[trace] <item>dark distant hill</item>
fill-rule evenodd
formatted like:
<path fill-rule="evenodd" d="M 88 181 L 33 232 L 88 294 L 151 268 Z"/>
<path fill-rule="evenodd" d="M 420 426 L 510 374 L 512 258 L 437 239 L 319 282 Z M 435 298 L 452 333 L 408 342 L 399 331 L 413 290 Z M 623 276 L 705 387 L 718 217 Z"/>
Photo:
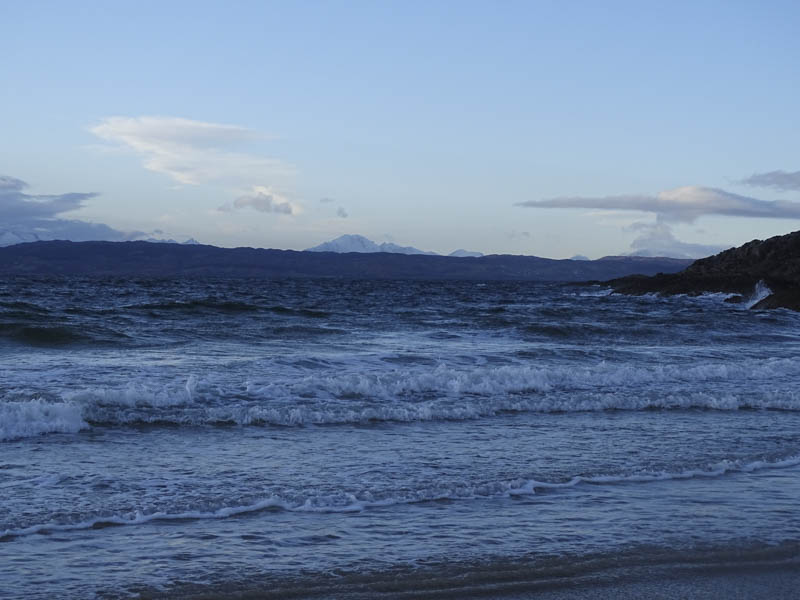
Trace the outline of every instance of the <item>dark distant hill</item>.
<path fill-rule="evenodd" d="M 646 274 L 679 271 L 692 262 L 679 259 L 632 257 L 607 257 L 593 261 L 557 260 L 529 256 L 497 255 L 478 257 L 457 257 L 376 253 L 333 253 L 244 248 L 227 249 L 206 245 L 183 245 L 140 242 L 84 242 L 49 241 L 20 244 L 0 249 L 0 275 L 72 275 L 95 276 L 195 277 L 319 278 L 324 277 L 359 279 L 582 281 L 608 279 L 637 273 Z"/>
<path fill-rule="evenodd" d="M 680 273 L 664 274 L 653 277 L 627 277 L 610 282 L 616 291 L 629 294 L 660 293 L 669 295 L 682 293 L 697 294 L 708 292 L 725 292 L 746 296 L 751 295 L 758 281 L 763 281 L 774 293 L 756 304 L 752 308 L 773 308 L 782 307 L 800 310 L 800 231 L 773 237 L 766 240 L 754 240 L 743 245 L 697 261 Z"/>

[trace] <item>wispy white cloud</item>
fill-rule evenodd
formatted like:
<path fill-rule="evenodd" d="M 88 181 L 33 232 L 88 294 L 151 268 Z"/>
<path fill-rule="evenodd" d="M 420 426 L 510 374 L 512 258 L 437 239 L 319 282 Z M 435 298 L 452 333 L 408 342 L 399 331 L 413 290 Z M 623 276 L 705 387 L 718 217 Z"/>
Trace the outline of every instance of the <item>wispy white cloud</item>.
<path fill-rule="evenodd" d="M 654 195 L 634 194 L 598 197 L 563 197 L 522 202 L 517 205 L 530 208 L 586 208 L 596 215 L 619 215 L 620 210 L 635 213 L 650 213 L 656 216 L 655 222 L 638 222 L 624 226 L 623 231 L 640 233 L 631 244 L 632 254 L 657 255 L 690 258 L 698 258 L 714 254 L 727 248 L 723 246 L 689 243 L 675 238 L 671 225 L 679 223 L 692 223 L 702 216 L 723 216 L 778 219 L 800 219 L 800 202 L 782 201 L 767 201 L 726 191 L 721 189 L 698 186 L 688 186 L 660 192 Z M 780 180 L 784 186 L 790 183 L 790 178 L 764 178 L 761 183 Z"/>
<path fill-rule="evenodd" d="M 134 152 L 141 157 L 144 168 L 167 175 L 177 182 L 187 185 L 197 185 L 210 182 L 224 182 L 241 185 L 261 184 L 277 176 L 291 175 L 295 169 L 281 160 L 235 151 L 236 145 L 260 139 L 259 134 L 240 126 L 205 122 L 173 117 L 144 116 L 140 117 L 127 117 L 117 116 L 105 118 L 89 129 L 93 134 L 106 141 Z"/>
<path fill-rule="evenodd" d="M 783 191 L 800 191 L 800 171 L 792 172 L 779 170 L 768 172 L 755 174 L 741 181 L 744 184 L 756 187 L 768 187 Z"/>
<path fill-rule="evenodd" d="M 721 189 L 696 186 L 687 186 L 662 192 L 656 195 L 625 195 L 598 197 L 563 197 L 541 200 L 534 200 L 518 203 L 519 206 L 534 208 L 582 208 L 596 210 L 628 210 L 655 213 L 661 221 L 692 223 L 701 216 L 712 215 L 788 219 L 800 219 L 800 203 L 787 201 L 766 201 L 747 196 L 734 194 Z"/>

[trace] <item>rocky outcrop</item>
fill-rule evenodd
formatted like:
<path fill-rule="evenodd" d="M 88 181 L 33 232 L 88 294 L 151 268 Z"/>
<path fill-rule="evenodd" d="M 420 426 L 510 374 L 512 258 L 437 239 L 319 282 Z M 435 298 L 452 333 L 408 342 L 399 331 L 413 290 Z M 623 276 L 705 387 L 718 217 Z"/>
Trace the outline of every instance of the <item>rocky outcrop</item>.
<path fill-rule="evenodd" d="M 651 277 L 632 276 L 609 281 L 615 291 L 628 294 L 660 293 L 665 295 L 682 294 L 695 295 L 710 292 L 720 292 L 738 294 L 743 300 L 752 296 L 760 281 L 773 293 L 753 304 L 752 308 L 788 308 L 800 311 L 800 230 L 786 235 L 773 237 L 766 240 L 754 240 L 739 247 L 730 249 L 713 256 L 696 261 L 683 271 L 672 274 L 661 274 Z"/>

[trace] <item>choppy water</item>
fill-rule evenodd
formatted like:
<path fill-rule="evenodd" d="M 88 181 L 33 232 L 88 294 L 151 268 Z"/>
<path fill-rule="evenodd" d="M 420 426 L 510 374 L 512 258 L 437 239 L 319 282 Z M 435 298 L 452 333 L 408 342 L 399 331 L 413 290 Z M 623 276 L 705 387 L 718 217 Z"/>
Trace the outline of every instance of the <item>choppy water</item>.
<path fill-rule="evenodd" d="M 698 555 L 796 558 L 800 529 L 800 377 L 798 313 L 749 311 L 718 296 L 668 299 L 613 296 L 602 288 L 516 283 L 15 280 L 0 285 L 0 598 L 107 597 L 241 590 L 249 586 L 330 594 L 381 589 L 388 594 L 455 576 L 467 590 L 501 578 L 542 577 L 597 568 L 599 556 L 615 565 L 688 562 Z"/>

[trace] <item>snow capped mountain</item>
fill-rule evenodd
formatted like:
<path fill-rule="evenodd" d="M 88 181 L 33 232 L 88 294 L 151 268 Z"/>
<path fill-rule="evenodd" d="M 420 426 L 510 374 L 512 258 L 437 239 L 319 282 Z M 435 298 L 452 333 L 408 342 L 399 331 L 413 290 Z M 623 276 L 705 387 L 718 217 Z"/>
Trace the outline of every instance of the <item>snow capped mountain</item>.
<path fill-rule="evenodd" d="M 363 236 L 354 234 L 347 234 L 305 250 L 312 252 L 361 253 L 394 253 L 410 255 L 415 254 L 438 256 L 436 252 L 420 250 L 410 246 L 401 246 L 397 244 L 386 242 L 379 244 Z M 447 256 L 453 257 L 482 257 L 482 253 L 458 249 Z"/>
<path fill-rule="evenodd" d="M 376 253 L 383 252 L 387 253 L 412 254 L 437 255 L 437 253 L 428 251 L 423 251 L 413 247 L 407 246 L 400 246 L 396 244 L 387 242 L 378 244 L 361 235 L 347 234 L 314 247 L 306 249 L 306 251 L 317 252 L 356 253 Z"/>
<path fill-rule="evenodd" d="M 198 245 L 201 243 L 193 238 L 189 238 L 183 242 L 179 242 L 172 238 L 166 239 L 149 237 L 145 239 L 137 238 L 131 241 L 144 241 L 152 243 L 165 243 L 185 245 Z"/>
<path fill-rule="evenodd" d="M 455 257 L 481 257 L 485 254 L 478 252 L 465 250 L 463 249 L 458 249 L 449 254 L 448 256 Z"/>

